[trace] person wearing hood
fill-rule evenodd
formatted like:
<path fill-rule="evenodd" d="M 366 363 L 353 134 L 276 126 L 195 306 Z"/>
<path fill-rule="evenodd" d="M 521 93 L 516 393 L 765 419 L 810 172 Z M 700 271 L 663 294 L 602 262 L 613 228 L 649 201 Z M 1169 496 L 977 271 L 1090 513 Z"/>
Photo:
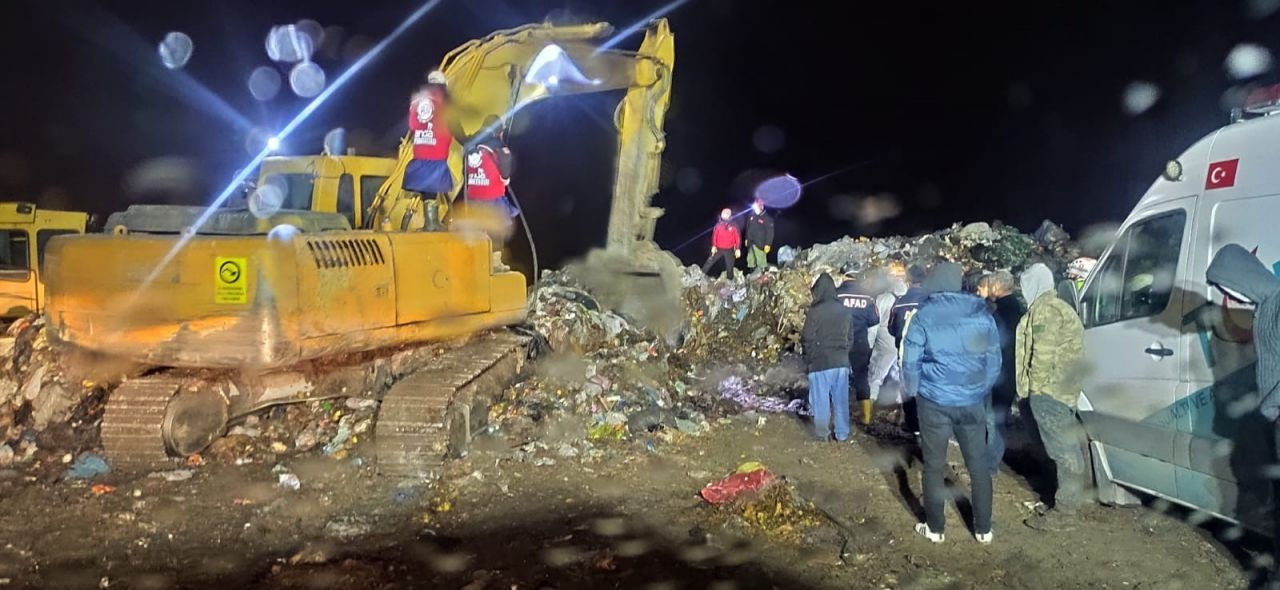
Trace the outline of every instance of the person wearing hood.
<path fill-rule="evenodd" d="M 994 308 L 993 315 L 999 332 L 1002 361 L 1000 379 L 992 390 L 991 407 L 988 417 L 989 462 L 993 474 L 997 471 L 1005 452 L 1005 432 L 1012 407 L 1017 398 L 1014 370 L 1016 365 L 1015 352 L 1015 331 L 1026 309 L 1015 292 L 1017 285 L 1014 277 L 1009 271 L 998 271 L 982 277 L 978 285 L 978 295 L 990 301 Z"/>
<path fill-rule="evenodd" d="M 1074 513 L 1086 503 L 1085 491 L 1088 465 L 1084 451 L 1084 434 L 1075 410 L 1076 400 L 1081 390 L 1079 379 L 1083 354 L 1083 326 L 1074 308 L 1057 296 L 1052 272 L 1044 264 L 1036 263 L 1023 272 L 1021 279 L 1022 294 L 1030 306 L 1017 327 L 1015 338 L 1015 379 L 1018 396 L 1028 398 L 1031 412 L 1047 455 L 1054 463 L 1057 479 L 1053 508 L 1026 521 L 1027 526 L 1046 531 L 1061 531 L 1070 528 Z"/>
<path fill-rule="evenodd" d="M 721 211 L 719 220 L 713 228 L 711 254 L 702 267 L 703 273 L 708 275 L 717 262 L 723 262 L 724 270 L 722 274 L 726 273 L 732 278 L 735 271 L 736 259 L 741 256 L 741 241 L 739 229 L 733 221 L 732 209 L 726 208 Z"/>
<path fill-rule="evenodd" d="M 878 326 L 874 331 L 871 358 L 869 362 L 869 381 L 870 397 L 876 404 L 883 405 L 901 403 L 900 389 L 892 389 L 898 394 L 890 401 L 887 394 L 883 400 L 880 393 L 885 383 L 892 377 L 897 380 L 895 370 L 898 359 L 898 352 L 894 337 L 889 331 L 888 325 L 893 308 L 898 298 L 906 293 L 908 287 L 903 276 L 891 275 L 887 278 L 886 290 L 876 297 L 876 307 L 880 314 Z"/>
<path fill-rule="evenodd" d="M 962 269 L 954 263 L 942 263 L 935 268 L 923 285 L 930 293 L 912 318 L 905 334 L 902 372 L 905 391 L 916 397 L 923 462 L 923 490 L 926 521 L 916 524 L 915 531 L 933 543 L 945 541 L 945 506 L 950 496 L 944 481 L 949 441 L 954 437 L 958 444 L 970 477 L 975 539 L 984 544 L 992 542 L 992 478 L 987 455 L 987 399 L 1000 374 L 1001 354 L 998 330 L 985 301 L 975 295 L 962 292 Z"/>
<path fill-rule="evenodd" d="M 1266 420 L 1273 424 L 1275 451 L 1280 456 L 1280 380 L 1280 295 L 1280 279 L 1254 255 L 1238 244 L 1227 244 L 1216 253 L 1206 272 L 1207 281 L 1233 299 L 1253 307 L 1253 341 L 1257 359 L 1256 375 L 1259 397 L 1259 411 Z M 1280 536 L 1276 536 L 1273 551 L 1275 562 L 1267 588 L 1280 588 L 1280 553 Z M 1280 484 L 1273 483 L 1273 506 L 1280 506 Z M 1280 508 L 1273 511 L 1276 521 L 1276 530 L 1280 532 Z"/>
<path fill-rule="evenodd" d="M 871 286 L 872 279 L 868 274 L 861 277 L 849 277 L 841 284 L 837 294 L 838 299 L 850 314 L 849 337 L 850 342 L 849 355 L 850 368 L 852 379 L 851 387 L 859 404 L 863 426 L 870 425 L 872 414 L 869 368 L 872 351 L 870 337 L 871 330 L 879 323 L 880 317 Z"/>
<path fill-rule="evenodd" d="M 747 251 L 747 265 L 750 270 L 763 270 L 768 267 L 768 255 L 771 250 L 774 238 L 774 219 L 767 213 L 763 200 L 757 199 L 753 202 L 745 224 L 745 243 Z"/>
<path fill-rule="evenodd" d="M 900 364 L 903 353 L 903 340 L 907 325 L 923 300 L 928 296 L 928 292 L 921 286 L 927 275 L 925 268 L 918 265 L 912 265 L 907 268 L 907 281 L 908 287 L 905 293 L 897 299 L 891 310 L 888 327 L 889 332 L 894 338 L 894 345 Z M 914 399 L 904 395 L 903 410 L 904 422 L 903 427 L 913 434 L 918 434 L 920 429 L 917 418 L 916 403 Z"/>
<path fill-rule="evenodd" d="M 806 315 L 802 331 L 803 354 L 807 365 L 809 385 L 809 402 L 813 417 L 815 435 L 819 441 L 828 441 L 831 435 L 832 419 L 834 413 L 834 436 L 839 441 L 847 441 L 850 435 L 849 383 L 850 313 L 838 300 L 834 281 L 828 273 L 821 273 L 812 287 L 812 303 Z"/>

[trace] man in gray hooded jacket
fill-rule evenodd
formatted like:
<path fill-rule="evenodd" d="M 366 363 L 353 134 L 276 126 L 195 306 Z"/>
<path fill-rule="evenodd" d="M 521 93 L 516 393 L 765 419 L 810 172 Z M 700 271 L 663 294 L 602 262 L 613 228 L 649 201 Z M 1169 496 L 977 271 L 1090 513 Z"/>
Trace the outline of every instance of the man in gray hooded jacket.
<path fill-rule="evenodd" d="M 1220 289 L 1233 299 L 1254 306 L 1253 340 L 1256 353 L 1258 390 L 1260 398 L 1259 410 L 1267 421 L 1274 424 L 1277 454 L 1280 454 L 1280 392 L 1280 295 L 1280 279 L 1250 252 L 1238 244 L 1228 244 L 1217 252 L 1206 272 L 1207 281 Z M 1273 569 L 1267 588 L 1280 589 L 1280 573 Z M 1273 482 L 1273 506 L 1280 506 L 1280 488 Z M 1275 562 L 1280 565 L 1280 535 L 1276 535 Z M 1273 511 L 1277 519 L 1276 530 L 1280 532 L 1280 508 Z"/>

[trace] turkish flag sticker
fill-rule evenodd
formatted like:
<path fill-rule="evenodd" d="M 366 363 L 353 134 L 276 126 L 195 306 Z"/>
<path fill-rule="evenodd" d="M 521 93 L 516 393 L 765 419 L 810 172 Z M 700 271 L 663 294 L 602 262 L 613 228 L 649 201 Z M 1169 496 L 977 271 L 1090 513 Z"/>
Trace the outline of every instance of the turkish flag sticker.
<path fill-rule="evenodd" d="M 1206 177 L 1205 189 L 1209 190 L 1227 188 L 1235 185 L 1239 159 L 1234 159 L 1211 163 L 1209 167 Z"/>

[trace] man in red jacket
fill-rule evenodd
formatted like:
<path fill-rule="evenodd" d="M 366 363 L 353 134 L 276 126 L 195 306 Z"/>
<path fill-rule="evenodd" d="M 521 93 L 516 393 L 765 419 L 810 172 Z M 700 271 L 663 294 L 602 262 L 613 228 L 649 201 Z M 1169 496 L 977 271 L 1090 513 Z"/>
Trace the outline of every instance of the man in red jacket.
<path fill-rule="evenodd" d="M 408 114 L 408 120 L 413 148 L 413 159 L 408 163 L 404 173 L 402 185 L 404 190 L 417 192 L 428 198 L 449 193 L 453 190 L 453 181 L 447 161 L 453 136 L 447 117 L 447 111 L 450 100 L 445 76 L 442 72 L 433 71 L 428 76 L 426 85 L 413 95 Z"/>
<path fill-rule="evenodd" d="M 732 211 L 726 208 L 721 211 L 720 220 L 713 229 L 711 254 L 702 267 L 704 274 L 708 274 L 717 261 L 724 261 L 724 270 L 721 275 L 727 273 L 732 277 L 735 270 L 735 259 L 741 257 L 741 240 L 739 228 L 732 222 Z"/>

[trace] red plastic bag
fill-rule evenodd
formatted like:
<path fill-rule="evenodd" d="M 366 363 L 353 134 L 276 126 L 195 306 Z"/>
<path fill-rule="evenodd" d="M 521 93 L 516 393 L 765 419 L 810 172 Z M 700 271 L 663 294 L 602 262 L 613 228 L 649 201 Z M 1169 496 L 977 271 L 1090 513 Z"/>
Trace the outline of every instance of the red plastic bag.
<path fill-rule="evenodd" d="M 762 489 L 775 479 L 775 475 L 767 469 L 762 468 L 744 473 L 736 473 L 706 485 L 700 492 L 702 498 L 712 504 L 722 504 L 746 493 L 755 493 Z"/>

